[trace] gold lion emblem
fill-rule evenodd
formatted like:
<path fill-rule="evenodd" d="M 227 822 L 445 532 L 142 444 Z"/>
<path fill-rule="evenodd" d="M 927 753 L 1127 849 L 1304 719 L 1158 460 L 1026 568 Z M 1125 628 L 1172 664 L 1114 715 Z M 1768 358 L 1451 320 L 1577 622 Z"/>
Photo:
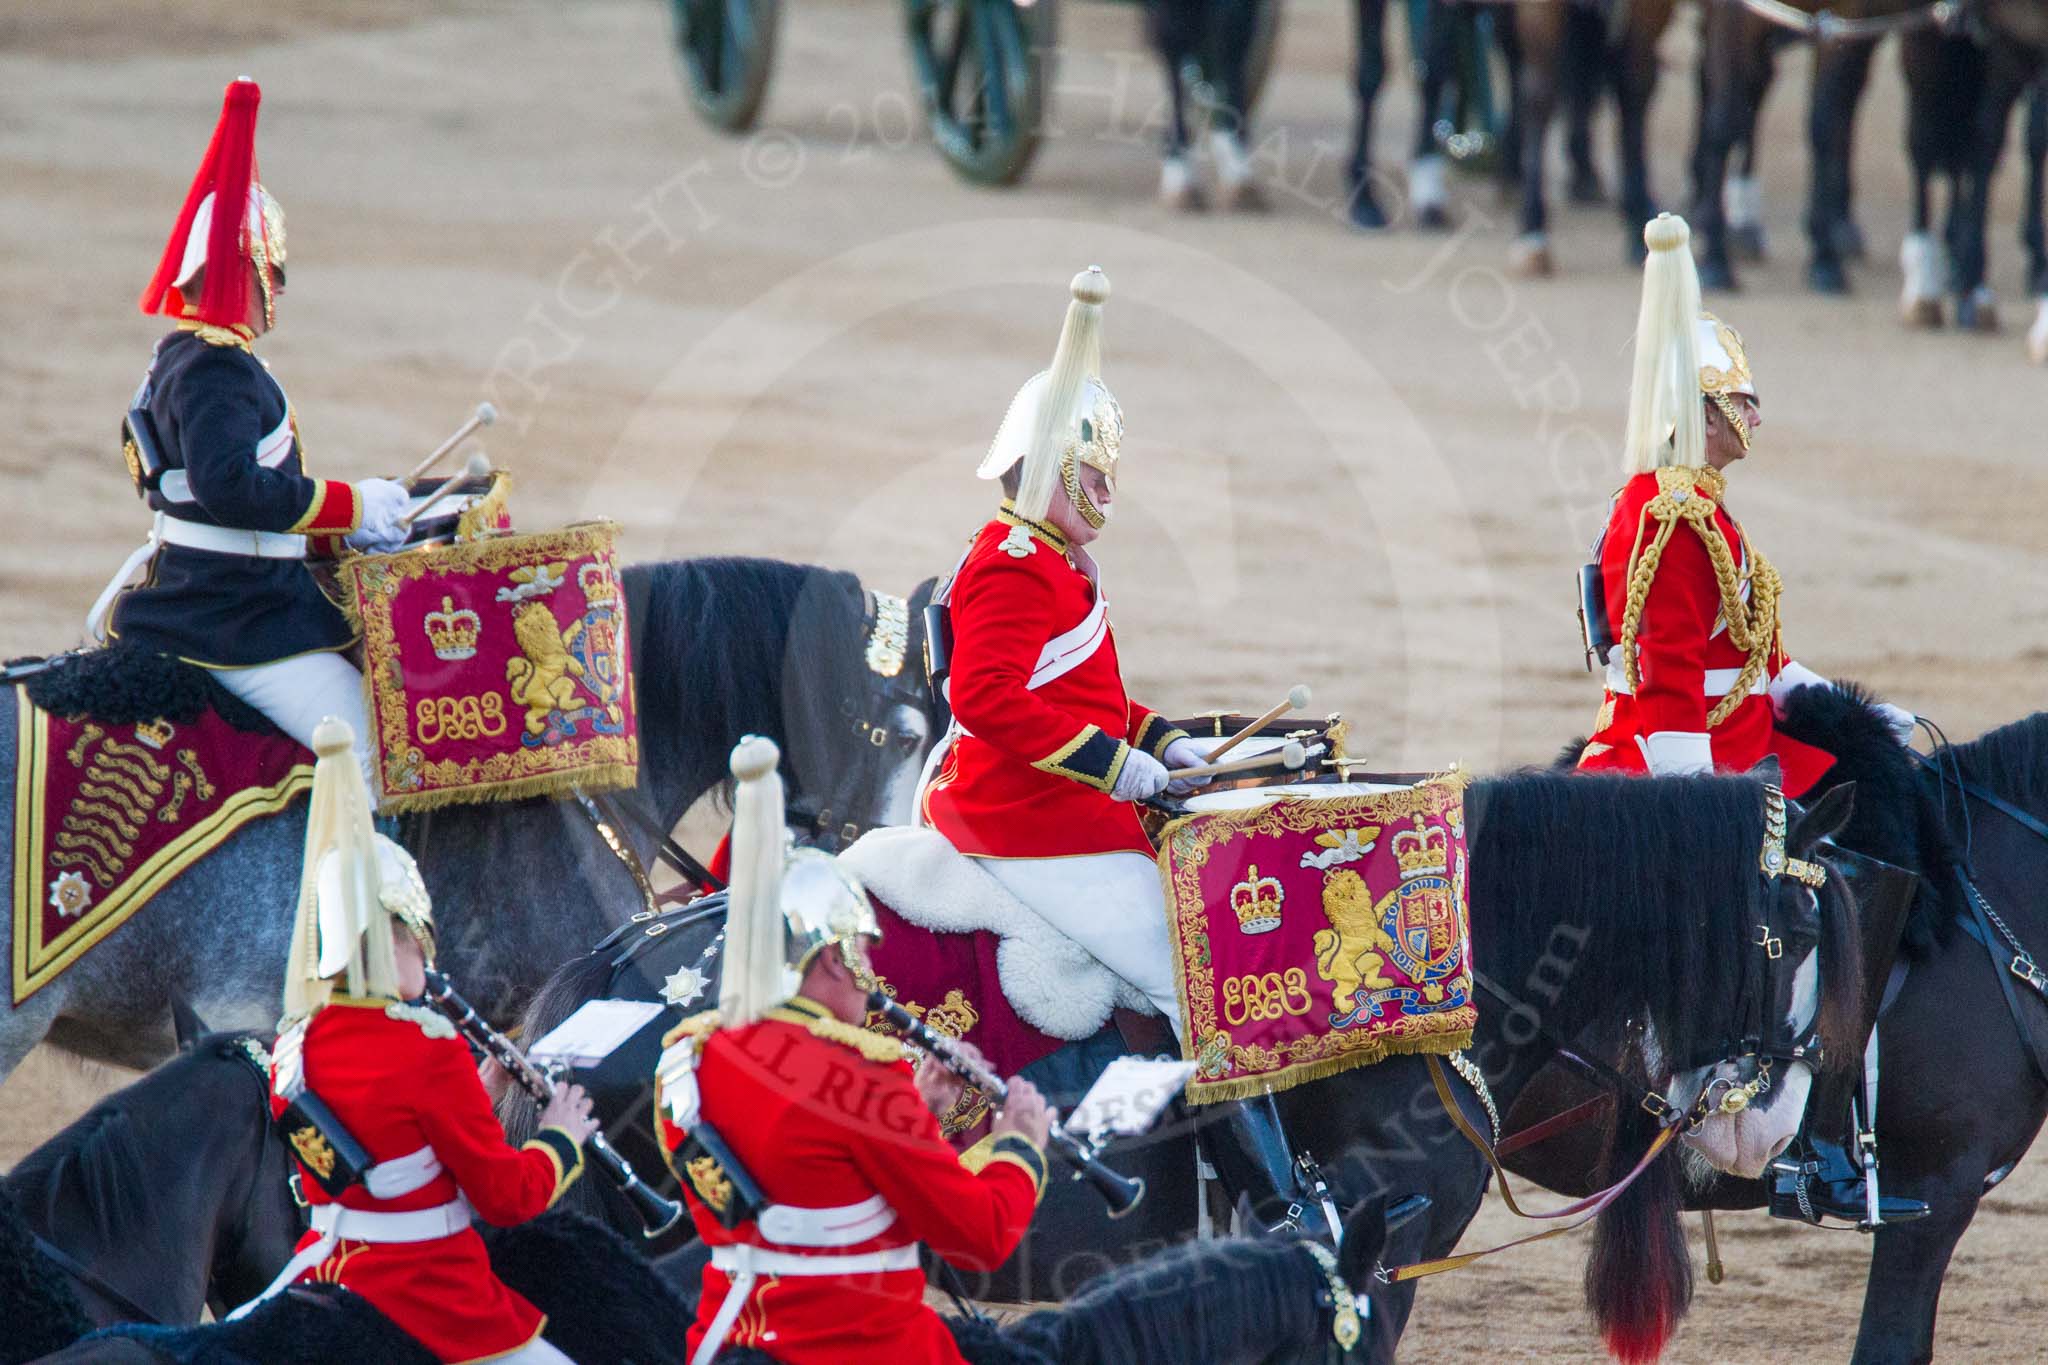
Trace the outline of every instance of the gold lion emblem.
<path fill-rule="evenodd" d="M 322 1134 L 310 1123 L 292 1131 L 287 1139 L 300 1160 L 323 1182 L 332 1176 L 337 1158 L 335 1151 Z"/>
<path fill-rule="evenodd" d="M 536 739 L 547 732 L 551 718 L 560 712 L 566 719 L 583 710 L 574 678 L 584 676 L 585 668 L 570 651 L 584 627 L 580 619 L 565 629 L 559 627 L 551 609 L 543 601 L 521 604 L 513 613 L 513 633 L 523 656 L 506 660 L 507 688 L 513 703 L 527 707 L 524 724 L 527 735 Z"/>
<path fill-rule="evenodd" d="M 732 1184 L 714 1158 L 707 1155 L 694 1158 L 685 1163 L 686 1174 L 698 1195 L 714 1213 L 722 1215 L 728 1207 L 734 1192 Z"/>
<path fill-rule="evenodd" d="M 1346 1013 L 1357 1006 L 1356 993 L 1361 986 L 1369 990 L 1389 988 L 1397 984 L 1381 972 L 1394 945 L 1382 928 L 1369 888 L 1357 872 L 1343 868 L 1326 876 L 1322 894 L 1323 910 L 1332 928 L 1316 931 L 1313 942 L 1319 978 L 1336 984 L 1332 999 L 1334 1010 Z"/>

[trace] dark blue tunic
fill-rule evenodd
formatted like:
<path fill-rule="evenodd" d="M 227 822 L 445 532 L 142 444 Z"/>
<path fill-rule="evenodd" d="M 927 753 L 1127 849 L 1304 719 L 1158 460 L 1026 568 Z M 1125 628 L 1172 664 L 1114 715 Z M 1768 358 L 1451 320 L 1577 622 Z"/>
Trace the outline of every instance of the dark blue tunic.
<path fill-rule="evenodd" d="M 165 473 L 148 498 L 151 508 L 181 522 L 239 530 L 304 535 L 312 553 L 331 553 L 361 522 L 360 498 L 348 483 L 306 476 L 288 400 L 261 361 L 219 329 L 180 330 L 161 340 L 136 402 L 151 413 L 161 442 Z M 121 594 L 112 608 L 109 636 L 210 668 L 246 667 L 349 646 L 355 634 L 302 559 L 230 553 L 166 543 L 154 554 L 144 583 Z"/>

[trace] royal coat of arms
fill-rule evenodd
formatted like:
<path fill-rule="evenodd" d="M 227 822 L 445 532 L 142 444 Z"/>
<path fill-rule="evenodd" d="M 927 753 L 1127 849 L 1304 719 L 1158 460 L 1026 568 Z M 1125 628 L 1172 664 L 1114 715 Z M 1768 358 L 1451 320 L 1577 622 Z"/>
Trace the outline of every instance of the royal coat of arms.
<path fill-rule="evenodd" d="M 1260 806 L 1189 816 L 1164 831 L 1160 855 L 1186 1030 L 1184 1054 L 1199 1065 L 1188 1096 L 1199 1103 L 1276 1090 L 1398 1053 L 1450 1052 L 1468 1044 L 1477 1015 L 1472 1001 L 1461 774 L 1406 788 L 1327 800 L 1284 796 Z"/>
<path fill-rule="evenodd" d="M 389 555 L 356 557 L 341 566 L 350 612 L 363 630 L 366 690 L 385 812 L 446 804 L 631 786 L 637 778 L 637 734 L 633 714 L 629 637 L 611 523 L 590 523 L 555 532 L 489 537 Z"/>

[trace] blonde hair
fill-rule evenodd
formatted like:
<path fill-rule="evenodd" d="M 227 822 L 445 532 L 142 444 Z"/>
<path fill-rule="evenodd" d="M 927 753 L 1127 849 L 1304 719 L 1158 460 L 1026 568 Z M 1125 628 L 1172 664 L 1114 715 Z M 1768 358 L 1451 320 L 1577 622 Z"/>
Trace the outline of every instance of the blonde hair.
<path fill-rule="evenodd" d="M 1697 321 L 1702 311 L 1700 284 L 1690 246 L 1690 230 L 1684 219 L 1665 212 L 1645 225 L 1644 240 L 1649 250 L 1636 329 L 1634 362 L 1624 446 L 1624 472 L 1630 476 L 1665 467 L 1696 467 L 1705 464 L 1705 421 L 1699 378 Z"/>

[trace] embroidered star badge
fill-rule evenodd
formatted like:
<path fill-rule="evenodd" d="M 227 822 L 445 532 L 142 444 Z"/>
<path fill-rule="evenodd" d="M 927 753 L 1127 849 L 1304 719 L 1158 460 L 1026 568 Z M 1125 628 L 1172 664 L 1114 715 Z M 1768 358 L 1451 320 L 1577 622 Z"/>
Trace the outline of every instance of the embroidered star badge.
<path fill-rule="evenodd" d="M 49 884 L 49 903 L 62 917 L 75 918 L 91 905 L 92 891 L 84 877 L 76 871 L 64 871 Z"/>
<path fill-rule="evenodd" d="M 665 979 L 662 989 L 662 996 L 668 1003 L 680 1007 L 687 1007 L 704 993 L 709 983 L 709 977 L 694 965 L 683 966 Z"/>

